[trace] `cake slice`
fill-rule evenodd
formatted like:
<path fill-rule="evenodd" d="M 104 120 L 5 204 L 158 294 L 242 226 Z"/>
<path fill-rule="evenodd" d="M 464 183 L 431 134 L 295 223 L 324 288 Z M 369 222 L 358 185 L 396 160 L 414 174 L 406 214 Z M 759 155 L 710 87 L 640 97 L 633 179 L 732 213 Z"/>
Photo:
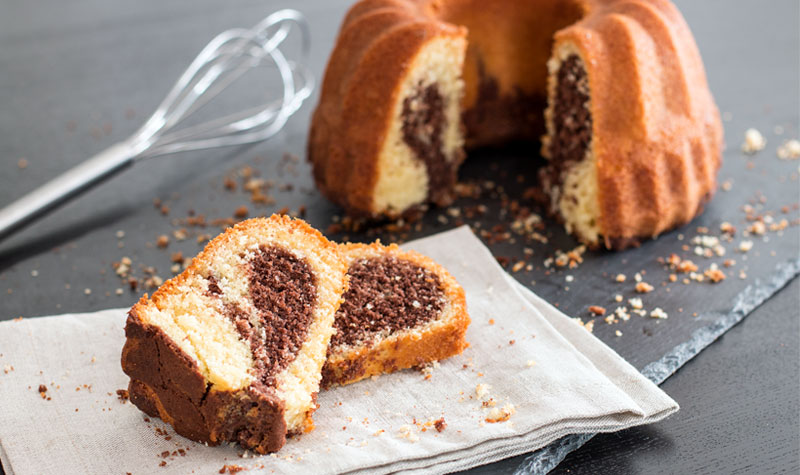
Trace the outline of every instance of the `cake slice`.
<path fill-rule="evenodd" d="M 403 251 L 395 245 L 384 246 L 378 242 L 371 244 L 348 244 L 339 246 L 348 266 L 349 287 L 337 312 L 334 324 L 335 331 L 329 347 L 327 360 L 323 369 L 323 387 L 348 384 L 375 375 L 412 367 L 417 367 L 461 353 L 468 345 L 465 340 L 465 334 L 469 321 L 463 289 L 447 271 L 429 258 L 413 251 Z"/>
<path fill-rule="evenodd" d="M 172 425 L 179 434 L 211 445 L 235 441 L 259 453 L 275 452 L 284 445 L 286 436 L 311 430 L 311 420 L 335 313 L 346 285 L 346 267 L 335 245 L 303 221 L 275 215 L 242 222 L 211 241 L 184 272 L 163 284 L 149 299 L 146 295 L 130 310 L 125 330 L 127 339 L 122 354 L 122 369 L 130 377 L 129 398 L 139 409 Z"/>

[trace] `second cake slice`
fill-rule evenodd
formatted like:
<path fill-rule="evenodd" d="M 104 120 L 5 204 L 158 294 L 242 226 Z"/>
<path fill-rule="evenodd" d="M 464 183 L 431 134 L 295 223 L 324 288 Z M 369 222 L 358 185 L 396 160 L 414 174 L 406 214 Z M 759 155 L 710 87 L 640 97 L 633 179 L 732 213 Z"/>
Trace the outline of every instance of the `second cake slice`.
<path fill-rule="evenodd" d="M 348 264 L 349 288 L 337 313 L 334 324 L 336 332 L 332 337 L 326 362 L 322 372 L 322 386 L 344 385 L 375 375 L 423 365 L 461 353 L 467 346 L 464 336 L 469 322 L 464 291 L 454 278 L 443 268 L 427 257 L 412 251 L 404 251 L 395 245 L 384 246 L 379 243 L 341 245 L 340 250 Z"/>

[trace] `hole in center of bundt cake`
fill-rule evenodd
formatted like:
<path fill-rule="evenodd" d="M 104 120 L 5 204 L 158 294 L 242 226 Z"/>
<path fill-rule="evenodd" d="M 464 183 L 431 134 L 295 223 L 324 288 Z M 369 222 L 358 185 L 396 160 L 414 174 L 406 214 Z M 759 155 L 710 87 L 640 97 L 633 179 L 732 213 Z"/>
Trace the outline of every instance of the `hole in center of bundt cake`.
<path fill-rule="evenodd" d="M 438 276 L 428 270 L 409 261 L 390 257 L 360 259 L 352 263 L 348 271 L 350 281 L 349 288 L 336 315 L 334 325 L 336 330 L 331 341 L 332 348 L 342 345 L 353 345 L 368 342 L 382 333 L 412 328 L 431 321 L 439 316 L 444 307 L 444 294 Z"/>
<path fill-rule="evenodd" d="M 273 246 L 262 246 L 249 262 L 249 290 L 252 303 L 259 314 L 254 318 L 235 305 L 227 305 L 227 312 L 240 334 L 250 345 L 253 354 L 255 379 L 272 386 L 274 377 L 294 360 L 302 345 L 312 321 L 316 300 L 316 279 L 306 261 L 279 247 Z"/>
<path fill-rule="evenodd" d="M 414 94 L 407 97 L 403 100 L 402 114 L 402 136 L 404 141 L 420 161 L 425 165 L 429 181 L 428 186 L 428 199 L 438 204 L 448 204 L 451 200 L 450 193 L 456 181 L 456 172 L 457 160 L 448 160 L 444 152 L 443 134 L 446 126 L 445 101 L 436 82 L 425 86 L 420 81 Z"/>

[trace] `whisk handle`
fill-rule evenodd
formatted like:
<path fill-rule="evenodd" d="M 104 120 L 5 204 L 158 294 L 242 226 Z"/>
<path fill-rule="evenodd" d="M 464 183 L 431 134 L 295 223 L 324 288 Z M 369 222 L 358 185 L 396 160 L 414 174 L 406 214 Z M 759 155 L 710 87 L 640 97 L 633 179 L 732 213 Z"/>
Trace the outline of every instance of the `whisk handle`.
<path fill-rule="evenodd" d="M 100 182 L 114 175 L 132 164 L 137 153 L 131 145 L 125 142 L 121 142 L 110 147 L 40 187 L 36 189 L 0 210 L 0 241 Z"/>

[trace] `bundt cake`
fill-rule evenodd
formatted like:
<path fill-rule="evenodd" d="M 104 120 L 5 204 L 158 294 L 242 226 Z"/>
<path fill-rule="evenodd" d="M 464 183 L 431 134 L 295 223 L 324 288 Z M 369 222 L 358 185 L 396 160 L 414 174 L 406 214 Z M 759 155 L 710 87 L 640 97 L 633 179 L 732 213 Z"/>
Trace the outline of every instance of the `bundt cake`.
<path fill-rule="evenodd" d="M 451 202 L 464 147 L 499 144 L 512 140 L 541 138 L 542 153 L 549 161 L 540 171 L 540 185 L 553 214 L 565 223 L 567 230 L 589 245 L 620 249 L 692 220 L 715 191 L 716 173 L 721 163 L 722 129 L 718 111 L 708 88 L 700 55 L 685 20 L 669 0 L 361 0 L 350 9 L 343 23 L 325 73 L 319 104 L 312 118 L 308 154 L 319 190 L 351 214 L 373 217 L 397 216 L 430 202 L 441 205 Z"/>
<path fill-rule="evenodd" d="M 327 360 L 323 368 L 322 387 L 348 384 L 375 375 L 412 367 L 419 367 L 461 353 L 467 346 L 464 336 L 470 321 L 467 312 L 464 290 L 448 272 L 429 258 L 413 251 L 403 251 L 395 245 L 384 246 L 377 242 L 370 245 L 360 244 L 341 245 L 340 249 L 348 265 L 349 287 L 335 316 L 335 331 L 328 350 Z"/>
<path fill-rule="evenodd" d="M 276 451 L 284 445 L 287 434 L 300 433 L 309 430 L 335 314 L 346 284 L 346 266 L 336 246 L 304 222 L 281 216 L 244 221 L 211 241 L 184 272 L 163 284 L 149 299 L 146 294 L 129 312 L 122 358 L 123 371 L 130 377 L 129 390 L 130 400 L 143 411 L 172 425 L 178 433 L 189 438 L 215 445 L 222 442 L 239 442 L 243 447 L 262 453 Z"/>

